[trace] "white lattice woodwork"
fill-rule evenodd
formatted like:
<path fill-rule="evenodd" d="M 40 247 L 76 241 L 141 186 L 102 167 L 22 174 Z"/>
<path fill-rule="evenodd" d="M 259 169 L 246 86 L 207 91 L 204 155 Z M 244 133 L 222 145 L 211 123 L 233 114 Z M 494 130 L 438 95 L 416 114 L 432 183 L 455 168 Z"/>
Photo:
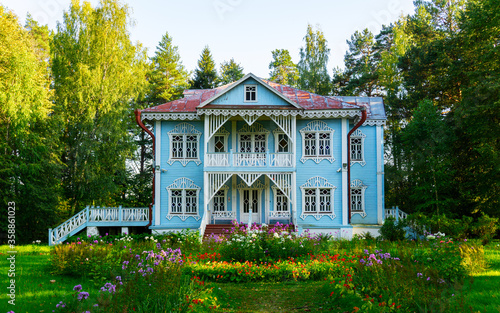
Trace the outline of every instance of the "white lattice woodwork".
<path fill-rule="evenodd" d="M 292 175 L 291 173 L 268 173 L 270 174 L 266 174 L 269 178 L 283 193 L 287 198 L 290 201 L 292 201 L 291 197 Z"/>
<path fill-rule="evenodd" d="M 209 195 L 208 202 L 210 202 L 215 195 L 221 188 L 229 179 L 232 175 L 231 173 L 208 173 L 208 182 L 209 186 L 208 187 Z"/>
<path fill-rule="evenodd" d="M 231 116 L 229 115 L 207 115 L 205 116 L 206 120 L 205 123 L 208 123 L 209 128 L 208 126 L 209 131 L 208 135 L 206 139 L 207 142 L 211 139 L 224 124 L 229 120 Z"/>
<path fill-rule="evenodd" d="M 260 173 L 241 173 L 237 174 L 246 184 L 248 186 L 252 186 L 255 181 L 263 174 Z"/>
<path fill-rule="evenodd" d="M 293 135 L 292 137 L 294 125 L 292 122 L 292 116 L 288 115 L 286 116 L 282 115 L 278 115 L 276 116 L 270 115 L 271 118 L 285 134 L 289 137 L 291 142 L 293 143 Z"/>
<path fill-rule="evenodd" d="M 259 115 L 241 115 L 241 117 L 247 124 L 251 126 L 259 117 Z"/>

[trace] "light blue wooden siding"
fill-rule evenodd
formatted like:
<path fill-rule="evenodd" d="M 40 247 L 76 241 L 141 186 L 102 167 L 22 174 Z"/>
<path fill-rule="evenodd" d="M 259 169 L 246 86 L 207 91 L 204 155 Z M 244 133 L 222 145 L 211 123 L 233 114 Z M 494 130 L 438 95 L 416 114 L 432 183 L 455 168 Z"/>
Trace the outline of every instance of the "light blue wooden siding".
<path fill-rule="evenodd" d="M 364 126 L 359 128 L 366 137 L 364 141 L 364 158 L 367 163 L 363 166 L 356 163 L 351 166 L 351 180 L 360 179 L 367 187 L 365 191 L 365 211 L 367 215 L 364 219 L 358 214 L 353 215 L 351 219 L 351 224 L 377 224 L 377 161 L 376 138 L 376 126 Z M 354 125 L 349 125 L 351 129 Z"/>
<path fill-rule="evenodd" d="M 321 120 L 334 130 L 333 139 L 333 156 L 336 160 L 332 163 L 327 160 L 322 160 L 319 164 L 312 160 L 308 160 L 303 163 L 300 161 L 303 151 L 303 139 L 302 135 L 299 131 L 308 126 L 306 125 L 314 120 L 297 120 L 297 149 L 296 162 L 297 166 L 296 170 L 297 198 L 297 220 L 299 225 L 306 229 L 316 227 L 320 228 L 337 227 L 342 224 L 342 174 L 336 171 L 342 166 L 341 153 L 341 119 L 333 119 L 329 120 Z M 308 179 L 316 176 L 324 177 L 328 182 L 337 188 L 333 191 L 334 197 L 334 213 L 336 216 L 334 220 L 329 217 L 323 217 L 318 221 L 314 217 L 309 216 L 304 219 L 300 218 L 303 208 L 303 197 L 301 186 L 306 183 Z"/>
<path fill-rule="evenodd" d="M 161 121 L 161 168 L 168 171 L 162 171 L 161 176 L 160 203 L 161 201 L 161 219 L 160 224 L 169 228 L 199 228 L 202 219 L 197 221 L 192 217 L 187 218 L 183 223 L 179 217 L 174 217 L 170 220 L 167 219 L 169 201 L 167 187 L 177 179 L 183 177 L 193 180 L 195 184 L 201 188 L 199 193 L 198 206 L 200 217 L 203 217 L 204 208 L 203 195 L 203 164 L 198 165 L 192 161 L 183 166 L 180 162 L 176 161 L 170 165 L 168 164 L 170 148 L 170 139 L 168 135 L 169 131 L 183 121 Z M 187 123 L 195 127 L 196 130 L 201 132 L 199 148 L 200 159 L 203 161 L 204 149 L 203 144 L 204 140 L 204 136 L 203 132 L 204 128 L 202 121 L 187 121 Z"/>
<path fill-rule="evenodd" d="M 226 105 L 290 105 L 290 104 L 270 90 L 265 86 L 262 85 L 255 80 L 250 78 L 244 82 L 230 90 L 230 91 L 211 102 L 211 104 Z M 257 85 L 257 102 L 244 102 L 245 90 L 245 85 Z"/>

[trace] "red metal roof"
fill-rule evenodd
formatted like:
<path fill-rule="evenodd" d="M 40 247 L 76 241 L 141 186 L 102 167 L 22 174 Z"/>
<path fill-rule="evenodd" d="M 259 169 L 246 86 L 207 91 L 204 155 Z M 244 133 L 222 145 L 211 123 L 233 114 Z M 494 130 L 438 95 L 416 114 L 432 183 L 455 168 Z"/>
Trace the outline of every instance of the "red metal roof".
<path fill-rule="evenodd" d="M 301 90 L 288 86 L 275 83 L 275 82 L 262 79 L 260 80 L 282 95 L 298 105 L 305 110 L 318 110 L 341 109 L 359 109 L 360 106 L 342 101 L 342 97 L 331 97 L 318 95 L 313 93 Z M 173 112 L 180 113 L 188 113 L 197 112 L 197 107 L 207 100 L 223 92 L 237 82 L 212 89 L 188 90 L 184 92 L 185 97 L 181 99 L 176 100 L 153 107 L 142 110 L 145 113 Z M 258 105 L 252 107 L 252 109 L 258 109 Z"/>

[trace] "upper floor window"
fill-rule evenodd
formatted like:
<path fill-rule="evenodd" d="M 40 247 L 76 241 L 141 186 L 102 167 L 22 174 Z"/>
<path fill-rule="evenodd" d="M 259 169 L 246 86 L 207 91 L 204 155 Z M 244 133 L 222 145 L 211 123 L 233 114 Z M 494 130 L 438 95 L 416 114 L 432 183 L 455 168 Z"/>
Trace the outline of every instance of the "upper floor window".
<path fill-rule="evenodd" d="M 168 132 L 168 134 L 170 141 L 170 155 L 169 159 L 167 163 L 170 165 L 177 161 L 181 162 L 184 167 L 187 163 L 193 160 L 197 165 L 201 163 L 199 155 L 199 145 L 201 134 L 201 132 L 197 131 L 193 126 L 187 123 L 180 123 L 175 128 Z"/>
<path fill-rule="evenodd" d="M 257 85 L 245 85 L 245 102 L 256 102 L 257 100 Z"/>
<path fill-rule="evenodd" d="M 366 163 L 364 159 L 364 140 L 367 136 L 361 132 L 362 131 L 358 129 L 351 135 L 350 140 L 350 147 L 351 161 L 351 165 L 355 163 L 359 163 L 363 167 Z"/>
<path fill-rule="evenodd" d="M 333 156 L 333 137 L 334 131 L 332 128 L 328 127 L 326 123 L 322 121 L 313 121 L 308 123 L 306 127 L 300 130 L 302 137 L 302 155 L 301 162 L 304 162 L 310 159 L 317 163 L 318 163 L 325 159 L 330 161 L 331 163 L 335 160 Z"/>

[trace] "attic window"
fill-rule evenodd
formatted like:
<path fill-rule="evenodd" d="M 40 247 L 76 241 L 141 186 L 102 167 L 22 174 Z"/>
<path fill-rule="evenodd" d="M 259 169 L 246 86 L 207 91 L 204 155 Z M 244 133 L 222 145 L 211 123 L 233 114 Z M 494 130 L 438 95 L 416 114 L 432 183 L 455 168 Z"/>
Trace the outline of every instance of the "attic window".
<path fill-rule="evenodd" d="M 245 102 L 256 102 L 257 100 L 257 86 L 255 85 L 245 85 Z"/>

